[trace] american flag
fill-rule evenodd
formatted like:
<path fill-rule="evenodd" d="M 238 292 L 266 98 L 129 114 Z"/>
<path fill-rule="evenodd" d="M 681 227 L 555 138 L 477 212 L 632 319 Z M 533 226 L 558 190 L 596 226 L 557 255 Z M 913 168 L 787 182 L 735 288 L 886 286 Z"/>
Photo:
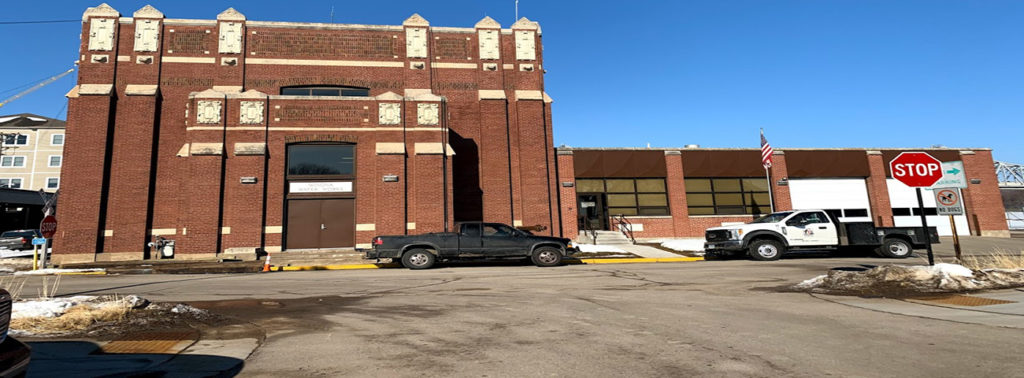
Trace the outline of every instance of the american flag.
<path fill-rule="evenodd" d="M 765 137 L 762 128 L 760 137 L 761 139 L 762 164 L 766 169 L 772 167 L 772 156 L 773 150 Z"/>

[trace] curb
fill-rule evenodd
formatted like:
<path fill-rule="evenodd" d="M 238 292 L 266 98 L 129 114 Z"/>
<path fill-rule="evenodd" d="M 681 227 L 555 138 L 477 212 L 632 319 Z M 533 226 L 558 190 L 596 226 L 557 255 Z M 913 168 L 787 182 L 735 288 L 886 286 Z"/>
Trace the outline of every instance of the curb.
<path fill-rule="evenodd" d="M 381 263 L 377 264 L 349 264 L 327 265 L 289 266 L 271 266 L 271 272 L 288 271 L 309 271 L 332 270 L 350 270 L 373 269 L 400 268 L 402 266 L 397 263 Z M 566 261 L 567 265 L 610 264 L 635 263 L 667 263 L 686 262 L 703 261 L 704 257 L 680 257 L 676 258 L 620 258 L 598 259 L 583 259 Z"/>

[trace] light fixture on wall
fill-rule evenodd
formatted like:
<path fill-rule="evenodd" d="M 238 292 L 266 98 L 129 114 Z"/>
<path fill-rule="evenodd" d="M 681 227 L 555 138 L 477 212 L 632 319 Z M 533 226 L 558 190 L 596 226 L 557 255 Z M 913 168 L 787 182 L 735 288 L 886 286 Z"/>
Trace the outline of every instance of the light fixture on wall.
<path fill-rule="evenodd" d="M 563 187 L 574 187 L 574 182 L 562 182 L 561 185 Z"/>
<path fill-rule="evenodd" d="M 788 186 L 788 178 L 784 177 L 777 182 L 778 187 L 779 186 Z"/>
<path fill-rule="evenodd" d="M 970 183 L 973 184 L 981 184 L 982 180 L 980 179 L 970 179 Z"/>
<path fill-rule="evenodd" d="M 392 174 L 388 174 L 383 176 L 383 182 L 398 182 L 400 178 L 396 175 Z"/>

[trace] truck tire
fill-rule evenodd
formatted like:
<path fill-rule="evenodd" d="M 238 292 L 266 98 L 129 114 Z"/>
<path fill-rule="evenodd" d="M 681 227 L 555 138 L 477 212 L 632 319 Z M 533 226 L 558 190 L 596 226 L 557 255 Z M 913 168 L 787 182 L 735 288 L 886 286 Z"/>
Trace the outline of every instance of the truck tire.
<path fill-rule="evenodd" d="M 778 260 L 785 251 L 785 247 L 780 242 L 769 239 L 763 239 L 759 240 L 756 240 L 749 245 L 749 255 L 752 259 L 760 261 L 771 261 Z"/>
<path fill-rule="evenodd" d="M 404 267 L 416 270 L 423 269 L 427 269 L 433 266 L 436 260 L 435 256 L 425 249 L 417 248 L 408 251 L 404 254 L 401 260 Z"/>
<path fill-rule="evenodd" d="M 893 258 L 904 258 L 908 257 L 912 254 L 913 249 L 909 242 L 900 238 L 887 238 L 880 247 L 878 247 L 877 252 L 884 257 Z"/>
<path fill-rule="evenodd" d="M 560 265 L 562 262 L 562 255 L 559 250 L 551 247 L 540 247 L 533 252 L 531 259 L 534 264 L 539 267 L 548 267 Z"/>

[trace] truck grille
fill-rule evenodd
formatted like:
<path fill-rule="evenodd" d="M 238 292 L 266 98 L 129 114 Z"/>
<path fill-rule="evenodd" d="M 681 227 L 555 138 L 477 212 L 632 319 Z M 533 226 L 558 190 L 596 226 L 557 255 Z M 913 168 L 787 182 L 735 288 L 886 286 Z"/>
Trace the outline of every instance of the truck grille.
<path fill-rule="evenodd" d="M 729 231 L 725 230 L 711 230 L 706 232 L 705 237 L 707 241 L 719 241 L 728 240 L 730 235 Z"/>

